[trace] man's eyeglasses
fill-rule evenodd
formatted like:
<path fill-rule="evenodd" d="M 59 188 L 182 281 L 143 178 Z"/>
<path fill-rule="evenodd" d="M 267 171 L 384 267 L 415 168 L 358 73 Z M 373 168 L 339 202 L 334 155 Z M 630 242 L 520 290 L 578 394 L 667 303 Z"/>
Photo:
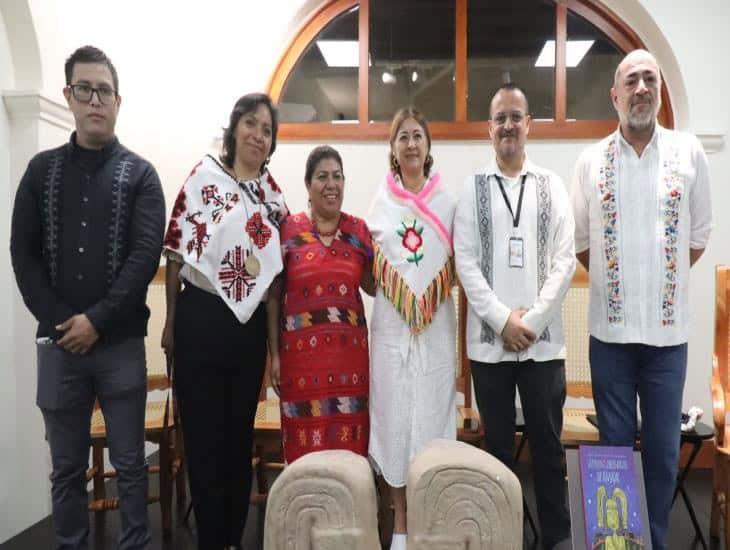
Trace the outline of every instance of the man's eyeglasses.
<path fill-rule="evenodd" d="M 522 122 L 528 115 L 518 111 L 508 113 L 499 113 L 494 116 L 492 120 L 495 125 L 501 126 L 505 124 L 508 118 L 509 118 L 514 125 L 518 124 Z"/>
<path fill-rule="evenodd" d="M 72 84 L 68 86 L 71 90 L 74 98 L 81 103 L 86 103 L 90 102 L 94 93 L 96 93 L 99 101 L 102 105 L 107 105 L 114 101 L 116 97 L 116 91 L 108 86 L 102 86 L 95 88 L 87 84 Z"/>

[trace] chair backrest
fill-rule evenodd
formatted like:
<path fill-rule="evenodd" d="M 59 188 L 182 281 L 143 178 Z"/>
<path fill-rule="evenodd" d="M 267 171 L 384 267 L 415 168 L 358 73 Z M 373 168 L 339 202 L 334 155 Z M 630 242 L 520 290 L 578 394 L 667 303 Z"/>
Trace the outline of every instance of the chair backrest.
<path fill-rule="evenodd" d="M 150 315 L 145 343 L 147 370 L 148 391 L 169 388 L 169 382 L 167 371 L 166 357 L 160 345 L 166 316 L 165 275 L 165 269 L 163 265 L 158 271 L 148 288 L 146 303 L 150 310 Z"/>
<path fill-rule="evenodd" d="M 592 391 L 588 350 L 589 339 L 588 320 L 588 309 L 590 292 L 588 274 L 582 266 L 578 265 L 570 287 L 562 306 L 563 323 L 566 346 L 566 359 L 565 363 L 567 394 L 572 397 L 583 397 L 592 398 Z"/>
<path fill-rule="evenodd" d="M 730 388 L 728 388 L 728 382 L 730 366 L 730 266 L 716 266 L 715 334 L 714 343 L 714 353 L 717 363 L 717 373 L 721 382 L 722 388 L 727 392 Z"/>
<path fill-rule="evenodd" d="M 567 394 L 572 397 L 592 397 L 590 370 L 588 356 L 588 304 L 590 292 L 588 274 L 580 265 L 575 274 L 562 307 L 562 311 L 566 346 L 566 376 Z M 466 348 L 466 333 L 467 301 L 463 289 L 458 285 L 453 292 L 457 316 L 458 335 L 457 340 L 457 391 L 464 393 L 464 407 L 471 408 L 471 370 Z"/>
<path fill-rule="evenodd" d="M 471 375 L 470 362 L 467 355 L 466 336 L 467 302 L 465 294 L 460 284 L 453 288 L 452 293 L 456 315 L 457 324 L 456 353 L 457 366 L 456 371 L 457 380 L 456 385 L 456 390 L 464 395 L 464 406 L 471 409 Z"/>

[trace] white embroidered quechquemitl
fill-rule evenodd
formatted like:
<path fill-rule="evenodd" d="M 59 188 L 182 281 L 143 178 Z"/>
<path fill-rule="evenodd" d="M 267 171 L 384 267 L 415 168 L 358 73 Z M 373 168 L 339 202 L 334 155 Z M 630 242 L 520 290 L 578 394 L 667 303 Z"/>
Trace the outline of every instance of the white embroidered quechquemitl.
<path fill-rule="evenodd" d="M 373 270 L 376 283 L 401 315 L 413 334 L 419 334 L 430 324 L 439 305 L 448 297 L 455 280 L 452 237 L 450 224 L 455 208 L 453 199 L 441 183 L 440 174 L 434 174 L 417 195 L 405 190 L 398 176 L 389 173 L 378 191 L 367 220 L 374 242 L 374 256 Z M 449 220 L 448 227 L 442 220 Z"/>
<path fill-rule="evenodd" d="M 203 276 L 234 313 L 240 322 L 245 323 L 255 311 L 274 278 L 283 268 L 280 245 L 279 224 L 288 213 L 282 192 L 268 172 L 253 180 L 237 182 L 212 156 L 206 156 L 192 171 L 177 197 L 165 239 L 165 248 L 181 256 L 185 264 Z"/>

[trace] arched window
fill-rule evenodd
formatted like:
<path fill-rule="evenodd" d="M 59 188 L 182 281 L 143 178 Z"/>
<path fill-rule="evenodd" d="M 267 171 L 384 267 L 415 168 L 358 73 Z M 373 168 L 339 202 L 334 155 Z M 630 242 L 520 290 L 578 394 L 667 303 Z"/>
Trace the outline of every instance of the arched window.
<path fill-rule="evenodd" d="M 600 138 L 614 130 L 618 122 L 609 95 L 616 65 L 627 51 L 645 47 L 637 34 L 597 0 L 416 0 L 332 0 L 324 2 L 297 34 L 282 57 L 269 84 L 269 93 L 281 108 L 281 139 L 382 140 L 388 137 L 388 122 L 399 107 L 413 103 L 427 115 L 434 139 L 486 139 L 490 96 L 501 83 L 513 81 L 526 91 L 533 120 L 530 136 L 540 139 Z M 664 126 L 673 127 L 673 117 L 668 93 L 664 86 L 659 120 Z"/>

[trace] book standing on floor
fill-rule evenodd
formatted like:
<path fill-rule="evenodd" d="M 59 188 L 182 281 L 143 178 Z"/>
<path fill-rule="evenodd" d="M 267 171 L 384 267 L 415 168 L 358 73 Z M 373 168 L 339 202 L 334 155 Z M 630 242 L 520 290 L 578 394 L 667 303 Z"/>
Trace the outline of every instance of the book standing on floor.
<path fill-rule="evenodd" d="M 643 488 L 637 478 L 633 449 L 629 447 L 581 446 L 579 450 L 581 487 L 582 491 L 586 541 L 586 547 L 592 549 L 607 549 L 617 548 L 629 550 L 645 548 L 646 527 L 642 522 L 641 512 L 639 504 Z"/>

